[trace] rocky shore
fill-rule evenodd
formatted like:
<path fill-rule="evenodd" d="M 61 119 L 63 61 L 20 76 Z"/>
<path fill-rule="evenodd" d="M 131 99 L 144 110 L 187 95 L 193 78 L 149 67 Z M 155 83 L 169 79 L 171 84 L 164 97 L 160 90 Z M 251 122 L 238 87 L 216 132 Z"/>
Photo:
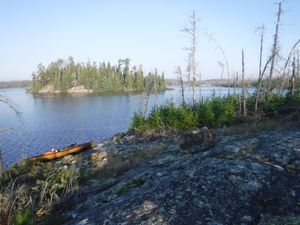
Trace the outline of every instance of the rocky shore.
<path fill-rule="evenodd" d="M 70 88 L 67 91 L 67 93 L 72 94 L 89 94 L 94 92 L 94 91 L 90 89 L 86 89 L 85 86 L 81 85 L 82 86 L 78 86 Z M 59 94 L 62 92 L 59 90 L 55 90 L 54 85 L 47 85 L 42 88 L 42 89 L 37 92 L 40 94 Z"/>
<path fill-rule="evenodd" d="M 213 130 L 203 129 L 174 134 L 152 135 L 145 137 L 137 131 L 130 131 L 125 134 L 121 133 L 102 143 L 98 144 L 96 148 L 74 156 L 68 156 L 58 161 L 42 164 L 44 166 L 53 165 L 60 170 L 69 171 L 80 174 L 77 182 L 68 182 L 73 191 L 63 202 L 59 196 L 53 195 L 51 209 L 52 214 L 62 219 L 54 224 L 80 225 L 91 224 L 169 224 L 202 224 L 217 225 L 242 224 L 246 225 L 255 224 L 300 224 L 300 127 L 296 125 L 291 127 L 265 131 L 255 131 L 247 132 L 240 128 Z M 45 183 L 50 186 L 50 179 Z M 36 214 L 43 212 L 39 209 Z"/>
<path fill-rule="evenodd" d="M 61 166 L 70 167 L 74 166 L 83 171 L 88 179 L 79 189 L 79 197 L 63 215 L 69 218 L 68 225 L 75 224 L 81 225 L 86 224 L 212 224 L 300 224 L 300 128 L 294 127 L 289 129 L 278 129 L 274 131 L 256 132 L 248 134 L 220 135 L 214 133 L 214 140 L 204 140 L 200 143 L 190 143 L 189 148 L 181 148 L 184 140 L 183 135 L 155 135 L 148 138 L 141 138 L 133 132 L 126 134 L 115 135 L 111 140 L 101 144 L 91 152 L 76 156 L 70 156 L 58 162 Z M 197 135 L 202 132 L 191 132 L 187 135 Z"/>

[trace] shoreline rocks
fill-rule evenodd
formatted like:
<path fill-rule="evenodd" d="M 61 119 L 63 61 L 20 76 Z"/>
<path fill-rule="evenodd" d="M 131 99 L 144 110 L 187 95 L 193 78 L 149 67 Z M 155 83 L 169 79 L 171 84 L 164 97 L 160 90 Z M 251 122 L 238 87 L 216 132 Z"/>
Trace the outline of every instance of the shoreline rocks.
<path fill-rule="evenodd" d="M 292 222 L 290 224 L 300 224 L 300 174 L 295 170 L 289 169 L 291 165 L 298 168 L 300 157 L 300 131 L 294 128 L 277 131 L 259 132 L 255 134 L 218 137 L 218 141 L 208 147 L 203 151 L 192 151 L 188 149 L 200 149 L 204 139 L 211 141 L 210 131 L 205 129 L 187 132 L 181 135 L 165 135 L 142 142 L 135 142 L 133 131 L 128 135 L 121 133 L 116 135 L 111 141 L 101 147 L 101 157 L 105 154 L 106 163 L 118 164 L 121 169 L 112 177 L 103 178 L 98 181 L 93 180 L 93 188 L 85 187 L 85 197 L 69 211 L 76 215 L 66 224 L 197 224 L 246 224 L 284 224 L 280 221 Z M 191 139 L 194 144 L 186 146 L 183 152 L 180 145 L 192 136 L 185 137 L 185 135 L 194 135 Z M 118 156 L 118 161 L 112 159 Z M 196 137 L 200 136 L 200 142 Z M 130 141 L 125 141 L 130 137 Z"/>
<path fill-rule="evenodd" d="M 85 86 L 81 85 L 82 86 L 78 86 L 70 88 L 67 91 L 68 94 L 90 94 L 95 92 L 91 89 L 86 89 Z M 59 90 L 55 90 L 54 85 L 47 85 L 42 88 L 42 89 L 38 91 L 38 94 L 59 94 L 62 92 Z"/>
<path fill-rule="evenodd" d="M 67 200 L 73 204 L 63 205 L 59 212 L 60 218 L 66 218 L 64 225 L 83 224 L 164 224 L 168 225 L 187 224 L 228 225 L 226 224 L 241 225 L 300 224 L 300 128 L 292 127 L 271 131 L 256 132 L 248 134 L 220 135 L 206 128 L 188 131 L 180 134 L 156 134 L 143 138 L 138 130 L 133 130 L 126 133 L 119 133 L 102 143 L 98 144 L 96 148 L 73 156 L 68 156 L 53 163 L 58 167 L 68 171 L 75 167 L 79 172 L 78 191 Z"/>

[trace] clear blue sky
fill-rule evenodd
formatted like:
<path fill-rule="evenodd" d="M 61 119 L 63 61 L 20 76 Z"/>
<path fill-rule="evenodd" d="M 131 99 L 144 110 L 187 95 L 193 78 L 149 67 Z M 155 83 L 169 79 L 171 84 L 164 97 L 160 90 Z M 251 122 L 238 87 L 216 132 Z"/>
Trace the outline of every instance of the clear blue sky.
<path fill-rule="evenodd" d="M 121 58 L 129 57 L 133 64 L 142 64 L 145 70 L 150 71 L 156 67 L 160 71 L 164 71 L 167 78 L 175 78 L 174 68 L 179 65 L 185 68 L 185 59 L 186 53 L 181 49 L 188 45 L 188 39 L 179 31 L 187 23 L 189 14 L 194 10 L 200 18 L 199 26 L 207 29 L 222 46 L 227 55 L 231 74 L 241 70 L 241 49 L 244 48 L 246 61 L 246 72 L 249 77 L 254 76 L 257 72 L 258 62 L 259 36 L 255 32 L 255 28 L 264 23 L 267 29 L 265 39 L 265 55 L 269 54 L 271 46 L 275 23 L 277 7 L 273 0 L 162 0 L 141 1 L 137 0 L 118 1 L 114 0 L 106 1 L 94 0 L 25 0 L 10 0 L 0 2 L 0 80 L 10 80 L 31 79 L 31 74 L 39 63 L 47 64 L 59 58 L 74 57 L 75 61 L 85 62 L 89 60 L 98 62 L 109 61 L 114 64 Z M 300 0 L 289 0 L 284 3 L 285 13 L 282 17 L 282 25 L 280 39 L 282 54 L 285 58 L 291 46 L 300 38 Z M 200 32 L 197 56 L 199 63 L 199 70 L 204 78 L 215 78 L 220 76 L 220 68 L 216 61 L 224 62 L 222 56 L 213 42 L 209 42 L 207 36 Z"/>

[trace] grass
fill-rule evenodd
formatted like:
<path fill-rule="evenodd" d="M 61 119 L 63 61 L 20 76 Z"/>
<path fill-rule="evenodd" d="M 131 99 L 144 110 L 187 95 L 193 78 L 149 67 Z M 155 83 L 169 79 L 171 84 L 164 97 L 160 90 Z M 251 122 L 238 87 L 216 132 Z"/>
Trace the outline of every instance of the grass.
<path fill-rule="evenodd" d="M 289 93 L 286 96 L 273 94 L 262 100 L 259 105 L 259 113 L 254 113 L 253 108 L 254 110 L 255 95 L 249 96 L 247 100 L 247 117 L 243 116 L 240 110 L 240 105 L 238 96 L 217 97 L 212 96 L 212 98 L 203 102 L 199 102 L 194 105 L 187 105 L 183 106 L 172 103 L 167 103 L 163 105 L 153 107 L 148 116 L 146 117 L 140 114 L 134 114 L 131 122 L 130 129 L 137 129 L 145 133 L 161 133 L 172 130 L 182 130 L 199 128 L 205 126 L 209 128 L 221 128 L 239 124 L 250 121 L 256 123 L 262 121 L 260 125 L 262 130 L 272 129 L 270 122 L 264 124 L 263 120 L 276 119 L 283 116 L 287 119 L 300 119 L 300 91 L 298 90 L 293 97 Z"/>
<path fill-rule="evenodd" d="M 0 178 L 0 225 L 13 224 L 22 225 L 37 224 L 44 216 L 49 215 L 54 205 L 58 204 L 63 200 L 69 197 L 78 190 L 78 183 L 79 171 L 74 168 L 65 169 L 56 164 L 50 163 L 44 163 L 34 162 L 30 160 L 24 160 L 10 167 Z"/>

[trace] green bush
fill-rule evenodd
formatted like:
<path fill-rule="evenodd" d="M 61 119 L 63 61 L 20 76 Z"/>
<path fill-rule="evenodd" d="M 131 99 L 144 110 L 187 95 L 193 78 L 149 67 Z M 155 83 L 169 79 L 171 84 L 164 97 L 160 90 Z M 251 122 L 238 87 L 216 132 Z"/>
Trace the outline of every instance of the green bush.
<path fill-rule="evenodd" d="M 130 128 L 135 128 L 141 130 L 141 131 L 145 131 L 147 128 L 147 123 L 145 117 L 141 114 L 135 113 L 132 119 L 131 123 Z"/>
<path fill-rule="evenodd" d="M 191 106 L 184 106 L 186 107 L 181 106 L 177 106 L 173 103 L 169 103 L 159 107 L 159 108 L 155 110 L 157 111 L 160 118 L 163 124 L 164 128 L 171 128 L 180 129 L 195 128 L 198 126 L 198 122 L 194 112 L 193 111 Z M 150 115 L 155 112 L 153 110 Z"/>
<path fill-rule="evenodd" d="M 229 125 L 235 121 L 237 113 L 237 102 L 236 97 L 228 97 L 226 98 L 215 98 L 211 100 L 206 101 L 203 103 L 199 103 L 194 107 L 191 105 L 182 106 L 178 106 L 173 103 L 167 103 L 158 107 L 157 106 L 153 107 L 150 113 L 146 118 L 139 114 L 134 114 L 130 128 L 135 128 L 140 130 L 145 131 L 150 129 L 157 132 L 161 132 L 165 130 L 172 129 L 190 129 L 199 127 L 203 126 L 212 127 L 220 127 L 225 125 Z"/>
<path fill-rule="evenodd" d="M 235 121 L 237 114 L 237 101 L 236 97 L 229 97 L 221 98 L 217 97 L 219 98 L 214 98 L 205 102 L 197 104 L 195 108 L 199 123 L 199 126 L 216 127 L 221 127 L 225 125 L 229 125 L 233 123 Z"/>
<path fill-rule="evenodd" d="M 155 108 L 152 109 L 151 113 L 146 121 L 146 122 L 150 128 L 154 129 L 158 131 L 163 131 L 164 129 L 164 124 L 161 117 L 160 118 L 159 109 L 155 107 Z"/>
<path fill-rule="evenodd" d="M 277 111 L 278 109 L 282 108 L 286 105 L 287 101 L 287 97 L 280 95 L 270 95 L 260 106 L 261 111 L 262 111 L 267 114 L 270 113 Z"/>

